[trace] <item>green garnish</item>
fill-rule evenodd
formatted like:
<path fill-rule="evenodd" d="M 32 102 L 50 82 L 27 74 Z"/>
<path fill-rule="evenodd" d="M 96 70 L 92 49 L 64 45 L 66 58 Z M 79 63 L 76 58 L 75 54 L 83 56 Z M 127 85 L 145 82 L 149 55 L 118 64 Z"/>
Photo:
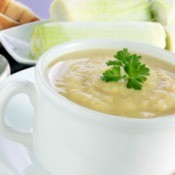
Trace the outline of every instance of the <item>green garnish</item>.
<path fill-rule="evenodd" d="M 111 60 L 106 63 L 108 67 L 109 66 L 112 66 L 111 69 L 110 69 L 103 73 L 103 75 L 101 78 L 103 81 L 108 82 L 117 82 L 123 79 L 127 81 L 127 88 L 132 88 L 136 90 L 141 90 L 144 82 L 147 80 L 147 76 L 150 75 L 149 72 L 150 71 L 148 67 L 144 64 L 142 64 L 140 60 L 143 57 L 135 54 L 131 54 L 127 51 L 129 50 L 125 48 L 122 50 L 118 51 L 116 55 L 114 57 L 117 59 L 115 60 Z M 124 72 L 125 72 L 123 76 L 121 73 L 121 68 L 123 68 Z"/>

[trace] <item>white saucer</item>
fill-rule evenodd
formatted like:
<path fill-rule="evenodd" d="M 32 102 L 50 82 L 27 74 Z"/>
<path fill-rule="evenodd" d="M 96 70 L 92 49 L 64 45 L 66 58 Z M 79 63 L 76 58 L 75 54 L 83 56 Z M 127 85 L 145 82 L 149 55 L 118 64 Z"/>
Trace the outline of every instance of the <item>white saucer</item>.
<path fill-rule="evenodd" d="M 49 175 L 39 164 L 36 159 L 35 156 L 31 150 L 21 143 L 15 142 L 6 138 L 1 135 L 0 136 L 0 175 Z M 10 101 L 6 111 L 6 116 L 7 122 L 11 125 L 13 129 L 17 128 L 23 131 L 29 131 L 32 129 L 33 121 L 33 109 L 28 99 L 25 95 L 21 94 L 16 96 Z M 33 82 L 35 82 L 34 73 L 34 68 L 30 68 L 10 76 L 4 80 L 0 82 L 0 88 L 9 81 L 15 79 L 22 79 L 29 80 Z"/>

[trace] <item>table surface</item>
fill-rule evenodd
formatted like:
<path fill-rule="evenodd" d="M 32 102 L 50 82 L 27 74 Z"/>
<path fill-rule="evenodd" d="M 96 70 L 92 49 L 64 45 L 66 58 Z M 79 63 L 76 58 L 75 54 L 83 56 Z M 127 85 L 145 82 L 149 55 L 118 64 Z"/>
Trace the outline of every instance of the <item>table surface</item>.
<path fill-rule="evenodd" d="M 53 0 L 17 0 L 20 2 L 32 9 L 41 19 L 48 19 L 49 17 L 49 11 L 50 5 L 52 1 Z M 23 64 L 20 64 L 13 59 L 4 48 L 0 45 L 0 54 L 4 55 L 6 57 L 9 62 L 11 69 L 11 74 L 12 74 L 25 69 L 31 67 L 31 66 Z M 41 5 L 42 3 L 42 7 Z"/>

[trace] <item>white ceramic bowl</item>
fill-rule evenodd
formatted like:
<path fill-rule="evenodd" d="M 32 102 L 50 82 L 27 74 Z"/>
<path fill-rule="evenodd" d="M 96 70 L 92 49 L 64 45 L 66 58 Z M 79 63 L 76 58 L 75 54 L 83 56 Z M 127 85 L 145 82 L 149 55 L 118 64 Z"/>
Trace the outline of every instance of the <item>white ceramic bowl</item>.
<path fill-rule="evenodd" d="M 14 95 L 21 92 L 26 93 L 30 98 L 35 108 L 35 117 L 33 137 L 33 142 L 35 153 L 40 163 L 53 175 L 142 175 L 167 175 L 175 173 L 175 115 L 150 119 L 143 119 L 127 118 L 118 116 L 114 116 L 94 111 L 81 106 L 70 101 L 56 92 L 49 84 L 46 77 L 46 69 L 51 62 L 62 55 L 76 51 L 94 49 L 118 49 L 127 48 L 131 51 L 145 54 L 159 58 L 175 65 L 175 60 L 173 55 L 161 49 L 144 44 L 133 42 L 107 39 L 81 40 L 67 43 L 54 47 L 42 55 L 36 67 L 36 85 L 30 82 L 16 81 L 5 87 L 1 94 L 0 109 L 0 116 L 2 116 L 3 111 L 9 99 Z M 19 139 L 19 133 L 10 132 L 2 122 L 0 130 L 12 135 Z M 26 136 L 21 134 L 20 138 L 26 139 Z"/>

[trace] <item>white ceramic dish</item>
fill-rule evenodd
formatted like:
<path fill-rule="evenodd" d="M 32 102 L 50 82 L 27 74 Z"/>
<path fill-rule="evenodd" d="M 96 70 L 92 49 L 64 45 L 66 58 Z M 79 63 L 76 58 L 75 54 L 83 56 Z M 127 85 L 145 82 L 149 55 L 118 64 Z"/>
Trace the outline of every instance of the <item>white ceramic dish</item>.
<path fill-rule="evenodd" d="M 28 149 L 27 147 L 22 144 L 13 141 L 6 138 L 1 135 L 0 136 L 0 175 L 50 175 L 42 169 L 36 160 L 32 150 Z M 14 97 L 9 104 L 6 111 L 6 118 L 9 124 L 12 128 L 20 128 L 20 130 L 25 131 L 30 131 L 33 125 L 33 109 L 28 99 L 25 95 L 19 95 L 15 97 Z M 6 83 L 12 80 L 17 78 L 19 79 L 20 78 L 34 82 L 35 82 L 34 73 L 34 68 L 30 68 L 15 74 L 7 78 L 3 81 L 0 82 L 0 88 Z M 24 117 L 25 115 L 25 119 L 24 121 Z"/>
<path fill-rule="evenodd" d="M 167 53 L 163 50 L 143 44 L 116 40 L 100 39 L 102 40 L 83 40 L 66 43 L 53 48 L 42 56 L 36 66 L 36 83 L 34 84 L 28 81 L 18 80 L 12 82 L 1 91 L 0 112 L 3 118 L 4 108 L 10 98 L 19 93 L 25 93 L 30 98 L 32 103 L 35 108 L 35 117 L 34 132 L 32 133 L 33 139 L 32 143 L 31 135 L 26 138 L 26 134 L 12 131 L 6 126 L 4 122 L 1 122 L 1 132 L 12 138 L 20 140 L 24 139 L 27 144 L 33 145 L 38 159 L 47 170 L 53 175 L 103 175 L 109 174 L 114 175 L 118 174 L 121 175 L 170 175 L 175 172 L 175 168 L 174 164 L 175 160 L 175 116 L 162 117 L 151 119 L 132 119 L 121 117 L 116 117 L 102 113 L 96 112 L 73 103 L 63 97 L 57 93 L 49 86 L 45 78 L 47 66 L 55 59 L 65 54 L 76 51 L 85 50 L 106 48 L 107 49 L 117 49 L 127 48 L 132 52 L 138 52 L 144 54 L 148 54 L 159 58 L 175 65 L 175 61 L 173 55 Z"/>
<path fill-rule="evenodd" d="M 18 62 L 24 64 L 30 65 L 34 65 L 36 62 L 36 60 L 33 60 L 29 52 L 29 44 L 33 28 L 35 25 L 47 22 L 50 20 L 42 20 L 36 22 L 30 23 L 20 26 L 15 27 L 1 31 L 0 34 L 0 40 L 2 44 L 9 54 Z"/>
<path fill-rule="evenodd" d="M 47 20 L 43 20 L 31 23 L 26 24 L 21 26 L 14 27 L 0 32 L 0 41 L 4 47 L 13 58 L 19 63 L 30 65 L 35 65 L 37 61 L 32 59 L 32 58 L 29 52 L 29 44 L 33 28 L 35 25 L 47 22 L 49 22 L 48 18 Z"/>

